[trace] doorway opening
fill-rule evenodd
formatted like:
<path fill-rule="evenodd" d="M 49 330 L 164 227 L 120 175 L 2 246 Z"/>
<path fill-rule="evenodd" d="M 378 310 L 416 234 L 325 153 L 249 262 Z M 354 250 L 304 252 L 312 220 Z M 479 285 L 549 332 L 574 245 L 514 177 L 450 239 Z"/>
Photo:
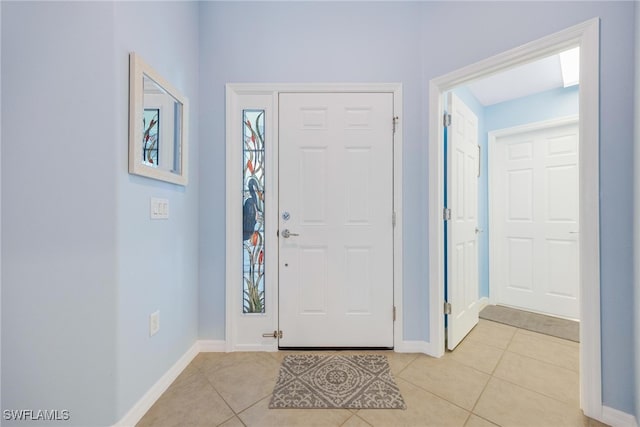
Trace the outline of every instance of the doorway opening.
<path fill-rule="evenodd" d="M 580 230 L 589 230 L 579 235 L 578 249 L 580 286 L 579 312 L 583 314 L 580 335 L 580 357 L 581 361 L 580 386 L 581 407 L 586 415 L 598 419 L 602 413 L 600 345 L 599 220 L 598 188 L 599 180 L 598 166 L 599 76 L 599 19 L 594 19 L 584 23 L 448 74 L 430 82 L 429 198 L 430 268 L 430 321 L 432 345 L 436 356 L 444 354 L 444 317 L 441 312 L 444 302 L 444 231 L 442 225 L 444 202 L 444 155 L 442 144 L 444 131 L 441 125 L 444 109 L 444 95 L 449 91 L 481 78 L 514 68 L 519 65 L 533 62 L 577 46 L 580 48 L 579 111 L 579 188 L 578 214 Z M 454 317 L 448 316 L 449 324 Z"/>

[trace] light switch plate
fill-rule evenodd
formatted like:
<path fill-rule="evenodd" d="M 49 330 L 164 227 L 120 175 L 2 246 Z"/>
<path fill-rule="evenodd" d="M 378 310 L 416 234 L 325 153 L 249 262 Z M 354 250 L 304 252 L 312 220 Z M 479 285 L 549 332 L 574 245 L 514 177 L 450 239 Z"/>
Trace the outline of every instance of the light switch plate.
<path fill-rule="evenodd" d="M 150 219 L 169 219 L 169 201 L 168 199 L 152 197 L 150 203 Z"/>

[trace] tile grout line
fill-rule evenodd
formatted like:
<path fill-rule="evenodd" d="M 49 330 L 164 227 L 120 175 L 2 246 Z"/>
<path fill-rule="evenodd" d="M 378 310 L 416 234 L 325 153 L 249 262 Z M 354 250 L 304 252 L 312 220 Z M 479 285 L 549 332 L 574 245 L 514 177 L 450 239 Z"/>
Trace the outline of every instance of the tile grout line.
<path fill-rule="evenodd" d="M 419 385 L 414 383 L 408 379 L 404 378 L 400 378 L 404 381 L 421 390 L 422 391 L 432 395 L 438 398 L 463 410 L 467 412 L 471 412 L 471 411 L 450 400 L 449 399 L 438 394 L 433 391 L 428 390 Z"/>
<path fill-rule="evenodd" d="M 478 416 L 480 416 L 474 412 L 478 403 L 482 397 L 486 390 L 491 379 L 495 378 L 494 374 L 496 370 L 502 361 L 517 332 L 517 327 L 516 329 L 509 339 L 505 348 L 502 352 L 498 361 L 489 375 L 489 379 L 488 379 L 470 411 L 471 414 Z M 493 421 L 488 420 L 489 421 L 493 423 Z M 486 418 L 480 417 L 484 419 Z"/>
<path fill-rule="evenodd" d="M 203 370 L 197 367 L 200 372 L 204 377 L 205 381 L 209 384 L 220 398 L 225 404 L 231 410 L 234 415 L 230 418 L 237 417 L 240 422 L 245 426 L 247 425 L 241 420 L 240 414 L 244 412 L 248 409 L 254 406 L 262 400 L 269 396 L 265 396 L 257 400 L 250 405 L 240 411 L 237 412 L 230 404 L 222 395 L 218 389 L 209 379 Z M 212 371 L 215 372 L 221 370 L 221 367 Z M 230 420 L 224 421 L 226 422 Z"/>
<path fill-rule="evenodd" d="M 552 367 L 564 370 L 579 375 L 579 370 L 575 370 L 562 365 L 538 358 L 530 355 L 515 351 L 509 350 L 504 350 L 514 355 L 538 362 L 544 364 L 548 365 Z"/>

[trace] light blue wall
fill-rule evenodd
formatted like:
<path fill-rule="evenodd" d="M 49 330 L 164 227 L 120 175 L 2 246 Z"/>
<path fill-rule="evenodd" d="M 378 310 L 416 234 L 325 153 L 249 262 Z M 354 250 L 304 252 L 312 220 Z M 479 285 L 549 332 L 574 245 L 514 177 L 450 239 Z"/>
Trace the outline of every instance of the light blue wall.
<path fill-rule="evenodd" d="M 208 135 L 201 148 L 201 158 L 214 163 L 208 168 L 201 168 L 202 193 L 200 201 L 201 227 L 200 278 L 200 337 L 221 340 L 224 336 L 224 212 L 220 208 L 224 203 L 224 82 L 401 81 L 404 86 L 404 231 L 404 338 L 408 340 L 428 339 L 427 250 L 427 83 L 431 79 L 458 68 L 597 16 L 601 17 L 601 116 L 602 266 L 603 389 L 605 404 L 629 412 L 633 410 L 633 379 L 627 374 L 633 366 L 633 352 L 613 350 L 628 347 L 634 336 L 629 329 L 619 327 L 632 321 L 633 266 L 631 256 L 632 239 L 628 231 L 632 226 L 632 105 L 633 69 L 618 65 L 628 63 L 627 52 L 633 49 L 633 2 L 519 2 L 331 3 L 212 2 L 202 4 L 200 13 L 201 85 L 202 115 L 207 118 Z M 451 31 L 451 22 L 456 22 L 456 31 Z"/>
<path fill-rule="evenodd" d="M 198 333 L 198 264 L 199 120 L 199 82 L 198 3 L 179 2 L 118 2 L 115 6 L 115 30 L 116 128 L 118 132 L 117 157 L 118 278 L 117 321 L 118 350 L 117 359 L 117 419 L 121 418 L 136 402 L 196 341 Z M 127 174 L 128 98 L 128 56 L 133 50 L 188 98 L 190 107 L 189 132 L 189 184 L 185 187 Z M 170 219 L 151 221 L 148 216 L 151 196 L 169 199 Z M 160 332 L 149 338 L 149 315 L 156 310 L 160 311 Z"/>
<path fill-rule="evenodd" d="M 91 426 L 111 425 L 123 416 L 162 375 L 193 345 L 197 337 L 198 245 L 198 41 L 198 4 L 193 2 L 123 3 L 58 2 L 2 2 L 2 114 L 5 125 L 2 129 L 2 230 L 2 265 L 2 313 L 2 409 L 69 409 L 72 419 L 64 425 Z M 136 51 L 190 99 L 190 185 L 185 188 L 128 174 L 128 52 Z M 149 220 L 149 200 L 151 196 L 170 199 L 170 218 L 166 221 Z M 148 335 L 148 315 L 159 308 L 161 315 L 161 331 L 151 339 Z"/>
<path fill-rule="evenodd" d="M 73 417 L 71 425 L 105 425 L 113 422 L 116 400 L 117 238 L 116 146 L 127 138 L 116 131 L 116 84 L 113 65 L 114 5 L 109 3 L 24 3 L 2 2 L 2 248 L 2 409 L 68 409 Z"/>
<path fill-rule="evenodd" d="M 428 339 L 428 321 L 426 188 L 427 176 L 426 146 L 422 137 L 420 124 L 425 118 L 423 107 L 426 81 L 421 80 L 421 21 L 422 7 L 421 3 L 261 2 L 202 2 L 200 8 L 201 89 L 202 134 L 201 158 L 207 165 L 201 164 L 200 233 L 200 338 L 224 339 L 225 299 L 225 121 L 224 84 L 230 82 L 403 82 L 404 160 L 404 262 L 405 286 L 404 290 L 405 330 L 407 339 Z"/>
<path fill-rule="evenodd" d="M 578 94 L 579 90 L 579 86 L 572 86 L 567 88 L 559 88 L 532 95 L 515 100 L 496 104 L 486 107 L 486 131 L 489 132 L 495 130 L 503 129 L 546 120 L 578 114 L 578 107 L 579 99 Z"/>
<path fill-rule="evenodd" d="M 177 6 L 152 3 L 165 23 L 167 13 L 179 18 L 157 34 L 166 44 L 156 45 L 146 29 L 158 30 L 157 24 L 147 22 L 144 6 L 107 3 L 14 3 L 2 1 L 2 389 L 3 407 L 70 407 L 78 425 L 112 424 L 188 347 L 196 334 L 203 339 L 224 339 L 225 215 L 224 83 L 231 82 L 331 82 L 396 81 L 404 83 L 404 319 L 406 340 L 429 340 L 427 244 L 427 89 L 429 80 L 466 65 L 597 16 L 601 17 L 601 244 L 603 397 L 606 405 L 633 414 L 635 407 L 633 327 L 633 271 L 632 252 L 633 102 L 634 67 L 625 66 L 634 47 L 634 2 L 353 2 L 207 2 Z M 189 186 L 183 193 L 170 186 L 129 177 L 126 171 L 126 52 L 130 49 L 139 51 L 192 98 L 192 117 L 203 117 L 190 128 L 202 136 Z M 170 198 L 172 218 L 164 225 L 144 221 L 150 195 Z M 177 263 L 175 269 L 155 270 L 132 261 L 145 249 L 154 250 L 163 263 Z M 159 308 L 162 314 L 160 334 L 150 341 L 146 336 L 149 311 Z M 170 275 L 150 285 L 157 272 Z M 198 253 L 197 274 L 190 258 Z M 193 282 L 199 276 L 197 295 Z M 126 377 L 135 372 L 141 380 Z"/>
<path fill-rule="evenodd" d="M 422 76 L 425 81 L 474 62 L 594 17 L 601 17 L 600 50 L 600 109 L 601 271 L 602 340 L 603 398 L 605 405 L 630 413 L 634 411 L 634 384 L 632 372 L 634 368 L 633 329 L 626 326 L 633 323 L 633 277 L 632 244 L 633 212 L 632 208 L 633 146 L 633 88 L 634 67 L 619 64 L 629 64 L 629 54 L 634 48 L 634 4 L 629 2 L 485 2 L 425 3 L 422 22 L 424 66 Z M 456 22 L 456 31 L 450 31 L 451 22 Z M 443 34 L 447 34 L 447 43 L 440 43 Z"/>

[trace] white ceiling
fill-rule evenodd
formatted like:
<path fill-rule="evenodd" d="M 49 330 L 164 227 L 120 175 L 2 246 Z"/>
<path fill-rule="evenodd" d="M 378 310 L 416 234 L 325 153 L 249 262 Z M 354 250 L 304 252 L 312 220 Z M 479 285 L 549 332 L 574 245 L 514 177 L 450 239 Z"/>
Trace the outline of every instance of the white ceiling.
<path fill-rule="evenodd" d="M 564 86 L 560 64 L 560 58 L 559 54 L 518 67 L 472 83 L 467 86 L 476 97 L 481 104 L 487 106 Z"/>

